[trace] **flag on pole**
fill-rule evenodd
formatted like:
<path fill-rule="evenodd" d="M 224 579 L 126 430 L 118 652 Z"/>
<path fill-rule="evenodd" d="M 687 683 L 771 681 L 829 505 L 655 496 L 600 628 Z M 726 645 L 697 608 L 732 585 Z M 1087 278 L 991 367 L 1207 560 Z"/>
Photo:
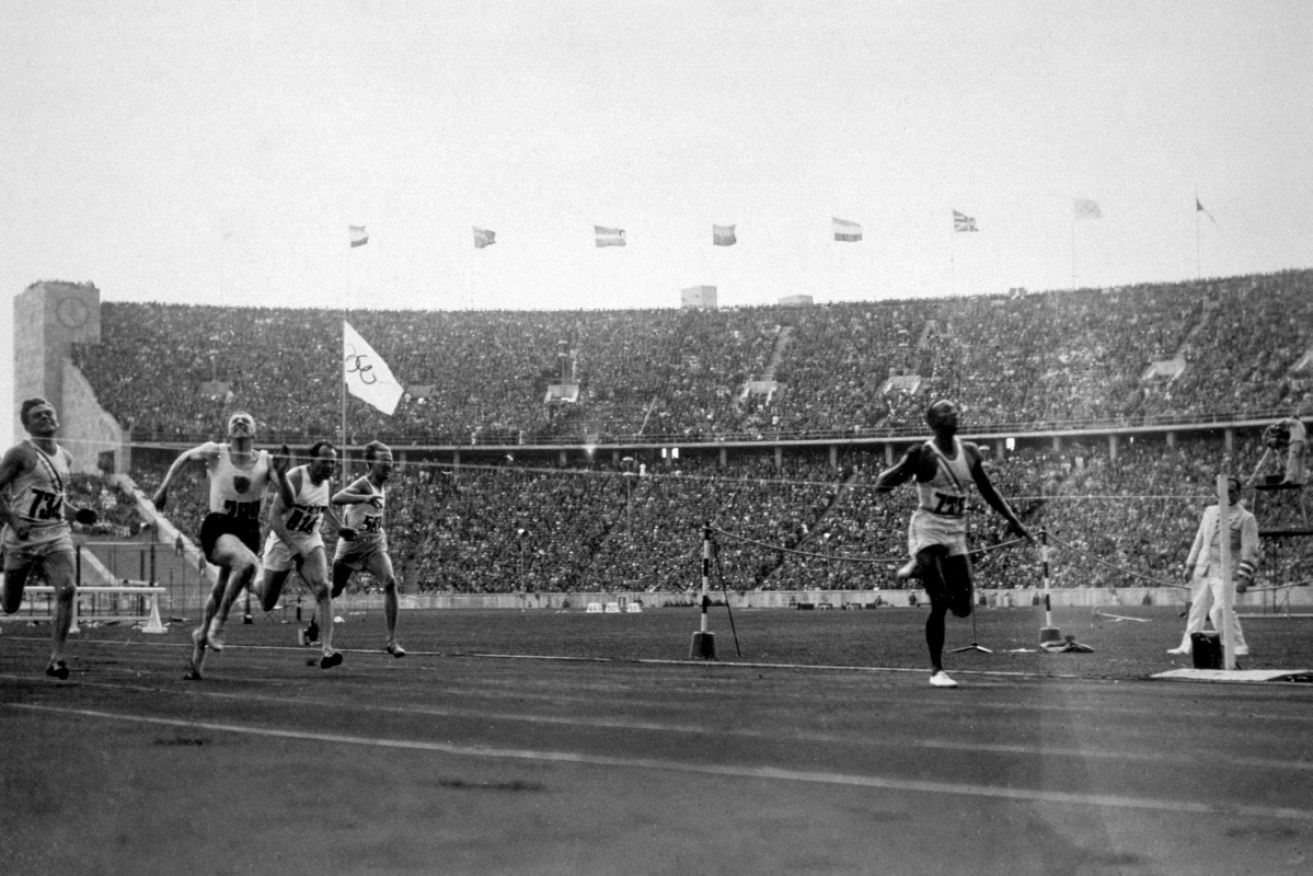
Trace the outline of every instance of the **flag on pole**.
<path fill-rule="evenodd" d="M 1207 216 L 1215 225 L 1217 224 L 1215 219 L 1207 209 L 1202 204 L 1196 195 L 1196 213 L 1202 213 Z"/>
<path fill-rule="evenodd" d="M 369 237 L 365 226 L 357 226 L 349 225 L 350 245 L 352 248 L 362 246 L 368 243 Z"/>
<path fill-rule="evenodd" d="M 953 226 L 955 232 L 977 232 L 978 230 L 975 219 L 955 210 L 953 212 Z"/>
<path fill-rule="evenodd" d="M 474 246 L 478 249 L 482 249 L 495 243 L 495 231 L 473 227 Z"/>
<path fill-rule="evenodd" d="M 832 222 L 834 240 L 844 242 L 857 242 L 862 240 L 862 228 L 858 223 L 833 217 Z"/>
<path fill-rule="evenodd" d="M 1074 220 L 1101 219 L 1101 212 L 1098 203 L 1092 199 L 1076 198 L 1073 202 Z"/>
<path fill-rule="evenodd" d="M 596 247 L 617 246 L 626 246 L 625 231 L 621 229 L 608 228 L 600 226 L 595 226 Z"/>
<path fill-rule="evenodd" d="M 402 387 L 395 379 L 386 363 L 345 319 L 343 325 L 343 347 L 344 378 L 348 392 L 388 415 L 393 414 L 404 391 Z"/>
<path fill-rule="evenodd" d="M 735 229 L 735 225 L 713 225 L 713 245 L 720 246 L 733 246 L 737 241 Z"/>

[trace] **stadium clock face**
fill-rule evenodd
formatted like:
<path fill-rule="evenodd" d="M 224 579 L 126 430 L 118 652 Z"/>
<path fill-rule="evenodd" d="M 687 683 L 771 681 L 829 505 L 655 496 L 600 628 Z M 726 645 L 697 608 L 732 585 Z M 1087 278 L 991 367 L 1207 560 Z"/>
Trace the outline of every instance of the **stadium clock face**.
<path fill-rule="evenodd" d="M 57 316 L 63 325 L 70 328 L 79 328 L 85 324 L 90 313 L 86 304 L 81 298 L 74 296 L 68 296 L 59 301 L 57 307 Z"/>

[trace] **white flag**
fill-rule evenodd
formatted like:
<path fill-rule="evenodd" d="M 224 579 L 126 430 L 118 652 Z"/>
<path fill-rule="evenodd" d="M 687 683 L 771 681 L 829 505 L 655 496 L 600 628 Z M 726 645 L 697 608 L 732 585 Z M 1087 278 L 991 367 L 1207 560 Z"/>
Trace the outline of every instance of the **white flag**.
<path fill-rule="evenodd" d="M 832 218 L 832 225 L 834 240 L 842 242 L 857 242 L 862 240 L 862 228 L 860 224 L 852 221 L 836 218 Z"/>
<path fill-rule="evenodd" d="M 403 393 L 403 388 L 394 378 L 387 364 L 357 332 L 344 319 L 343 326 L 344 354 L 344 378 L 348 392 L 386 414 L 392 415 Z"/>
<path fill-rule="evenodd" d="M 1073 203 L 1074 220 L 1096 220 L 1101 218 L 1101 211 L 1097 202 L 1091 199 L 1081 198 L 1074 198 Z"/>
<path fill-rule="evenodd" d="M 626 246 L 625 230 L 621 229 L 609 228 L 599 226 L 595 226 L 595 239 L 597 247 L 616 246 Z"/>

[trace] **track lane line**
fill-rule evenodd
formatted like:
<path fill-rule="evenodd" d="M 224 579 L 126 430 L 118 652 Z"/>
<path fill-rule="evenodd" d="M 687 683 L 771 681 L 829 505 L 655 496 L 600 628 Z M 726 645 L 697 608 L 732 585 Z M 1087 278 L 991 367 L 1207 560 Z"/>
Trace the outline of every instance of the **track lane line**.
<path fill-rule="evenodd" d="M 1313 823 L 1313 810 L 1250 805 L 1218 806 L 1191 800 L 1150 798 L 997 787 L 977 784 L 898 779 L 830 772 L 804 771 L 773 767 L 751 767 L 703 764 L 647 758 L 618 757 L 532 749 L 481 747 L 412 740 L 394 740 L 267 728 L 212 722 L 130 715 L 95 710 L 28 704 L 3 704 L 9 708 L 35 712 L 271 738 L 319 742 L 353 746 L 433 752 L 451 756 L 646 770 L 696 775 L 804 783 L 1051 804 L 1202 815 L 1278 819 Z"/>

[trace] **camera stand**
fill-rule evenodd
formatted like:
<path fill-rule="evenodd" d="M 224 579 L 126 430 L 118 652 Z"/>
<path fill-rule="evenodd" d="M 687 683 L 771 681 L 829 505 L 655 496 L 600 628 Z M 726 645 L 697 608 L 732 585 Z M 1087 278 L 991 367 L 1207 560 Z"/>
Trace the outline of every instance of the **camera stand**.
<path fill-rule="evenodd" d="M 1270 446 L 1265 448 L 1263 453 L 1253 472 L 1248 480 L 1246 486 L 1251 486 L 1257 482 L 1261 472 L 1267 467 L 1269 462 L 1274 456 L 1274 449 Z M 1279 465 L 1280 462 L 1280 455 L 1276 456 Z"/>
<path fill-rule="evenodd" d="M 978 644 L 977 630 L 976 625 L 976 610 L 974 606 L 971 614 L 972 622 L 972 641 L 969 645 L 950 650 L 950 653 L 958 653 L 968 651 L 976 651 L 987 654 L 993 654 L 992 650 Z"/>

